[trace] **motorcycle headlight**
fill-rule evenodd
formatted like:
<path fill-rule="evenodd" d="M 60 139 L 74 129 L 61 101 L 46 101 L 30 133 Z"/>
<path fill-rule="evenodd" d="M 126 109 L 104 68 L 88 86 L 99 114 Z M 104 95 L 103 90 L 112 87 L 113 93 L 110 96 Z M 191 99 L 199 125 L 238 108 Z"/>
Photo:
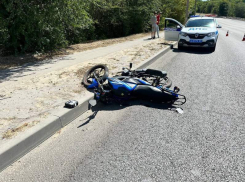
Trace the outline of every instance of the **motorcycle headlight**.
<path fill-rule="evenodd" d="M 215 36 L 215 32 L 210 32 L 212 33 L 208 33 L 207 36 L 210 37 Z"/>
<path fill-rule="evenodd" d="M 180 32 L 180 36 L 181 35 L 185 37 L 187 36 L 187 33 L 183 32 Z"/>

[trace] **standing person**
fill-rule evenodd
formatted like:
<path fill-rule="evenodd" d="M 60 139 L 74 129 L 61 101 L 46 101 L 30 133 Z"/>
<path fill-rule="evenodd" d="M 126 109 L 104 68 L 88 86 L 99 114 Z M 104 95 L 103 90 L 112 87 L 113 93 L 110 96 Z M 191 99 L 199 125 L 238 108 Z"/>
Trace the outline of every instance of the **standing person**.
<path fill-rule="evenodd" d="M 156 15 L 157 17 L 157 12 L 154 12 L 154 14 L 151 18 L 151 23 L 152 27 L 151 38 L 154 39 L 155 39 L 155 35 L 157 30 L 157 19 Z"/>
<path fill-rule="evenodd" d="M 160 17 L 162 13 L 163 12 L 158 12 L 157 17 L 156 15 L 157 21 L 156 25 L 157 23 L 157 29 L 156 29 L 158 37 L 159 39 L 159 29 Z"/>

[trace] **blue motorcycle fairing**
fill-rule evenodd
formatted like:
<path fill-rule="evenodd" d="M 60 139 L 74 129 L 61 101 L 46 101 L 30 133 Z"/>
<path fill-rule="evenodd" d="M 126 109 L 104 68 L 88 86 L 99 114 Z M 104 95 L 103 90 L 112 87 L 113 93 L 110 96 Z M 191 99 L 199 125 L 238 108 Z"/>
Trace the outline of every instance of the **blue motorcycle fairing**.
<path fill-rule="evenodd" d="M 168 89 L 170 88 L 165 88 L 166 90 L 167 91 L 173 95 L 174 96 L 178 98 L 179 95 L 174 92 L 175 91 Z"/>
<path fill-rule="evenodd" d="M 141 85 L 139 84 L 147 85 L 151 85 L 151 84 L 145 81 L 138 78 L 133 78 L 126 76 L 117 76 L 112 78 L 115 79 L 125 82 L 124 83 L 130 84 L 134 84 Z"/>
<path fill-rule="evenodd" d="M 109 81 L 113 87 L 113 89 L 125 88 L 129 91 L 131 92 L 132 91 L 137 87 L 137 84 L 129 83 L 124 82 L 117 79 L 111 78 L 110 77 Z M 97 83 L 96 79 L 91 79 L 93 80 L 91 85 L 88 86 L 88 90 L 89 89 L 97 88 L 98 86 L 98 81 Z M 177 94 L 173 91 L 167 88 L 165 88 L 166 90 L 174 96 L 178 98 L 178 94 Z M 149 83 L 139 79 L 136 79 L 140 82 L 145 85 L 150 85 Z M 161 87 L 155 87 L 160 90 L 161 90 Z"/>
<path fill-rule="evenodd" d="M 128 91 L 132 91 L 136 88 L 137 84 L 125 81 L 122 81 L 116 78 L 109 78 L 109 81 L 113 87 L 113 88 L 117 90 L 119 87 L 123 87 L 127 89 Z M 92 84 L 88 86 L 88 90 L 89 89 L 97 88 L 98 86 L 98 81 L 97 83 L 96 79 L 92 79 Z M 149 85 L 151 84 L 147 82 L 139 79 L 135 79 L 138 80 L 141 84 L 145 85 Z"/>
<path fill-rule="evenodd" d="M 113 89 L 118 90 L 120 88 L 126 88 L 127 90 L 131 92 L 132 91 L 136 88 L 137 84 L 129 83 L 124 82 L 114 78 L 110 78 L 109 80 L 108 78 L 109 83 L 112 85 Z"/>
<path fill-rule="evenodd" d="M 151 84 L 143 80 L 137 79 L 138 81 L 145 85 L 151 85 Z"/>
<path fill-rule="evenodd" d="M 92 84 L 87 87 L 88 89 L 97 88 L 98 86 L 98 81 L 97 83 L 96 79 L 92 79 Z"/>

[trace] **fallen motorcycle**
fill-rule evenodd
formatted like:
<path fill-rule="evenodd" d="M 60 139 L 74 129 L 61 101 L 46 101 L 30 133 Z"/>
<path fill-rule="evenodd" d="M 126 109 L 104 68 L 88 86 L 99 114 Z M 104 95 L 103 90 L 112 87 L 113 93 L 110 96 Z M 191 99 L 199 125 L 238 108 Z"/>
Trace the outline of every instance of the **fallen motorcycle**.
<path fill-rule="evenodd" d="M 183 95 L 177 93 L 181 90 L 177 87 L 172 90 L 170 89 L 172 82 L 167 76 L 167 72 L 151 69 L 144 69 L 132 70 L 132 63 L 130 63 L 130 68 L 125 68 L 114 77 L 109 77 L 109 71 L 107 66 L 102 64 L 94 66 L 87 71 L 84 75 L 83 80 L 83 84 L 89 89 L 94 89 L 94 99 L 91 105 L 96 105 L 95 101 L 100 101 L 107 104 L 116 101 L 120 103 L 127 101 L 134 98 L 147 100 L 164 103 L 168 103 L 176 105 L 183 105 L 186 101 L 186 97 Z"/>

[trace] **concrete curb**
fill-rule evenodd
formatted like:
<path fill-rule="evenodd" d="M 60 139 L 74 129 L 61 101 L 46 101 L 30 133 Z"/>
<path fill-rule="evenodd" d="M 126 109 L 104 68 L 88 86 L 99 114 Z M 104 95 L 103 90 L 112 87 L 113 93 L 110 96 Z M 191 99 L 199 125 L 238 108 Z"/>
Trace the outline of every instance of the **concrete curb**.
<path fill-rule="evenodd" d="M 150 65 L 157 60 L 162 56 L 168 52 L 169 50 L 173 49 L 173 47 L 177 45 L 177 41 L 176 43 L 169 45 L 169 47 L 165 48 L 165 49 L 158 52 L 157 54 L 150 58 L 145 61 L 139 66 L 138 67 L 137 69 L 142 69 Z"/>
<path fill-rule="evenodd" d="M 4 145 L 0 149 L 0 172 L 33 149 L 39 145 L 44 141 L 53 135 L 53 134 L 61 129 L 69 123 L 74 120 L 85 112 L 89 109 L 89 105 L 88 101 L 93 98 L 93 93 L 88 93 L 84 98 L 77 99 L 81 104 L 75 108 L 70 110 L 63 108 L 54 113 L 46 120 L 35 126 L 30 130 L 28 130 Z M 164 49 L 160 51 L 155 55 L 143 62 L 138 68 L 139 69 L 145 68 L 154 62 L 174 47 L 177 43 L 175 43 Z"/>

